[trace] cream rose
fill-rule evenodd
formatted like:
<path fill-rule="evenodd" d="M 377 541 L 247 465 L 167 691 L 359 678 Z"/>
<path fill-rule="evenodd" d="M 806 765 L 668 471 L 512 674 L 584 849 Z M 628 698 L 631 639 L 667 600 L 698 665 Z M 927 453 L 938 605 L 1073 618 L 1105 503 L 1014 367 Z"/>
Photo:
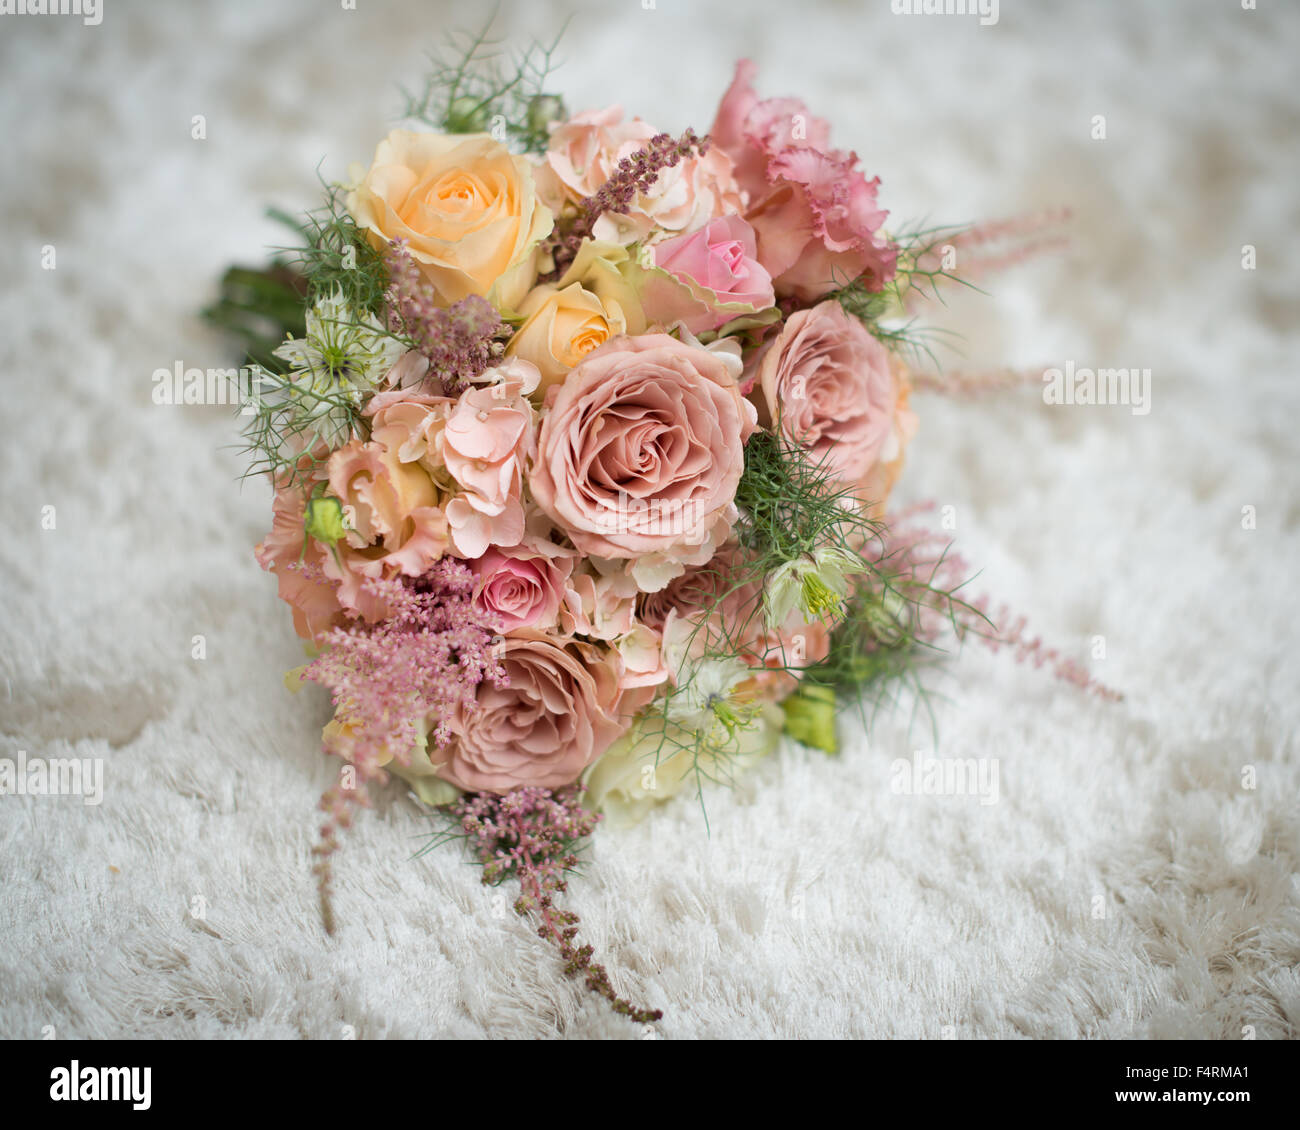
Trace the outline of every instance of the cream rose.
<path fill-rule="evenodd" d="M 614 743 L 586 774 L 586 802 L 596 811 L 603 812 L 612 824 L 623 827 L 639 822 L 657 805 L 673 797 L 684 785 L 695 782 L 697 768 L 707 779 L 724 781 L 749 768 L 777 747 L 782 731 L 782 716 L 779 708 L 767 703 L 759 707 L 746 725 L 737 729 L 734 738 L 726 737 L 720 749 L 699 740 L 695 734 L 665 720 L 662 712 L 649 711 L 627 734 Z"/>
<path fill-rule="evenodd" d="M 527 318 L 509 341 L 508 354 L 531 362 L 541 371 L 541 391 L 560 381 L 588 354 L 610 339 L 627 332 L 627 324 L 620 311 L 609 312 L 597 296 L 576 282 L 565 287 L 541 286 L 534 289 L 525 300 L 520 311 Z"/>
<path fill-rule="evenodd" d="M 380 142 L 371 167 L 347 198 L 347 207 L 358 226 L 369 232 L 372 244 L 381 249 L 394 240 L 404 240 L 409 253 L 447 305 L 473 294 L 486 297 L 503 309 L 515 309 L 536 280 L 540 241 L 552 231 L 553 213 L 537 199 L 530 164 L 487 135 L 448 135 L 396 130 Z"/>

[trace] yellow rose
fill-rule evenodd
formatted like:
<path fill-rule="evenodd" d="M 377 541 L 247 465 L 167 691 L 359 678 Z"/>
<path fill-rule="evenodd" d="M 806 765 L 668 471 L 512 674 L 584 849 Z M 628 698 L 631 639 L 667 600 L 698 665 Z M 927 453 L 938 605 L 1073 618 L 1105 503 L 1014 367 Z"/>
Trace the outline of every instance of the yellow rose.
<path fill-rule="evenodd" d="M 643 333 L 646 327 L 638 299 L 621 272 L 628 258 L 626 250 L 618 245 L 588 241 L 558 283 L 538 286 L 525 298 L 519 312 L 526 317 L 507 345 L 507 354 L 531 362 L 541 372 L 540 396 L 550 385 L 559 383 L 587 354 L 617 335 Z"/>
<path fill-rule="evenodd" d="M 446 135 L 395 130 L 379 144 L 371 167 L 347 199 L 348 210 L 378 250 L 394 239 L 405 239 L 408 251 L 447 305 L 473 294 L 484 296 L 503 309 L 514 310 L 537 278 L 540 241 L 553 230 L 553 213 L 536 198 L 530 163 L 487 135 Z"/>
<path fill-rule="evenodd" d="M 614 336 L 626 333 L 626 323 L 620 313 L 607 312 L 600 299 L 576 282 L 562 289 L 552 285 L 537 286 L 528 296 L 519 311 L 527 318 L 512 337 L 506 353 L 530 362 L 541 372 L 541 382 L 536 392 L 541 395 L 550 385 L 560 382 L 584 356 Z"/>

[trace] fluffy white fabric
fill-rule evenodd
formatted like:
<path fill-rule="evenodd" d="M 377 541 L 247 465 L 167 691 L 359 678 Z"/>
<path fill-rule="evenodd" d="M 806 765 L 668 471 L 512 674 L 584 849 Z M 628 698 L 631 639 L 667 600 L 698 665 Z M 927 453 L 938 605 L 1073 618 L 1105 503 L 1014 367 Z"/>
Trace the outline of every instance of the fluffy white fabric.
<path fill-rule="evenodd" d="M 960 295 L 934 318 L 964 333 L 968 363 L 1150 367 L 1153 410 L 1045 406 L 1036 387 L 967 404 L 918 397 L 921 427 L 899 495 L 956 507 L 958 547 L 983 570 L 974 587 L 1014 604 L 1048 638 L 1128 696 L 1113 706 L 973 647 L 938 679 L 939 756 L 999 759 L 1000 802 L 892 793 L 890 763 L 936 746 L 905 710 L 878 717 L 868 740 L 850 718 L 838 759 L 789 745 L 707 810 L 684 798 L 635 830 L 600 833 L 572 901 L 620 990 L 665 1010 L 662 1037 L 1227 1037 L 1294 1037 L 1300 1024 L 1297 587 L 1296 192 L 1300 18 L 1284 6 L 1005 3 L 993 28 L 970 17 L 893 16 L 887 1 L 758 5 L 664 1 L 581 7 L 563 43 L 559 84 L 574 109 L 616 101 L 669 129 L 707 126 L 736 56 L 756 57 L 766 94 L 799 93 L 883 179 L 882 200 L 898 218 L 968 221 L 1064 203 L 1076 209 L 1073 252 L 993 279 L 993 298 Z M 338 938 L 322 935 L 310 869 L 315 801 L 335 770 L 317 751 L 324 695 L 286 693 L 280 675 L 301 658 L 286 610 L 250 556 L 270 517 L 264 486 L 239 487 L 229 411 L 154 406 L 154 369 L 229 364 L 229 348 L 196 317 L 227 261 L 255 262 L 282 233 L 261 217 L 268 202 L 298 210 L 315 202 L 317 161 L 330 177 L 367 158 L 440 30 L 480 19 L 478 6 L 256 2 L 181 6 L 111 1 L 99 28 L 65 17 L 1 17 L 4 407 L 0 756 L 104 758 L 107 790 L 98 808 L 70 798 L 0 797 L 0 1035 L 106 1037 L 643 1036 L 559 972 L 555 956 L 451 848 L 412 861 L 426 818 L 394 787 L 347 839 L 338 863 Z M 532 1 L 501 22 L 518 39 L 554 33 L 564 5 Z M 1257 247 L 1258 270 L 1242 270 L 1242 245 Z"/>

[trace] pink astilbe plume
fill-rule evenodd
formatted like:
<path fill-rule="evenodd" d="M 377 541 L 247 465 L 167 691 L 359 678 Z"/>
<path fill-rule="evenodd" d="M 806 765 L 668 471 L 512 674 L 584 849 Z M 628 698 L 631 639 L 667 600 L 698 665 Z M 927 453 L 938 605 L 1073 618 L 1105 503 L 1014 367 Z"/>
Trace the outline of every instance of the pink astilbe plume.
<path fill-rule="evenodd" d="M 478 685 L 485 680 L 504 688 L 507 675 L 495 656 L 496 630 L 473 605 L 474 573 L 456 559 L 445 558 L 420 578 L 369 579 L 363 584 L 368 594 L 387 605 L 390 617 L 377 624 L 333 628 L 322 638 L 326 650 L 305 669 L 302 678 L 328 687 L 345 735 L 334 749 L 327 741 L 326 751 L 346 757 L 354 771 L 323 795 L 320 806 L 326 814 L 316 867 L 326 928 L 332 934 L 333 922 L 330 907 L 330 858 L 338 846 L 337 833 L 351 825 L 355 805 L 368 803 L 366 785 L 383 775 L 382 766 L 391 760 L 406 765 L 427 732 L 427 739 L 442 747 L 452 736 L 448 725 L 458 711 L 474 707 Z"/>
<path fill-rule="evenodd" d="M 987 614 L 992 602 L 987 594 L 964 601 L 956 596 L 969 577 L 969 563 L 951 551 L 944 537 L 917 519 L 934 508 L 934 502 L 924 502 L 901 511 L 874 553 L 869 546 L 863 556 L 896 575 L 895 583 L 916 602 L 915 639 L 933 644 L 947 627 L 952 627 L 959 641 L 973 635 L 994 653 L 1010 648 L 1017 662 L 1031 661 L 1035 667 L 1049 666 L 1057 678 L 1108 701 L 1121 701 L 1124 695 L 1091 676 L 1084 668 L 1038 638 L 1026 636 L 1027 618 L 1012 613 L 1008 605 L 1000 604 L 995 616 Z"/>
<path fill-rule="evenodd" d="M 556 236 L 552 247 L 555 267 L 549 278 L 558 278 L 573 261 L 584 239 L 591 236 L 597 221 L 606 213 L 624 214 L 631 208 L 638 195 L 647 191 L 662 171 L 674 167 L 694 152 L 702 156 L 708 151 L 709 139 L 698 137 L 693 130 L 687 129 L 678 140 L 665 132 L 651 138 L 642 149 L 620 160 L 617 169 L 596 193 L 582 200 L 579 215 L 573 225 L 566 233 Z"/>
<path fill-rule="evenodd" d="M 914 392 L 930 392 L 961 399 L 972 399 L 984 395 L 1008 390 L 1041 381 L 1046 366 L 1038 367 L 1003 367 L 985 370 L 965 369 L 946 370 L 942 373 L 912 371 L 910 375 Z"/>
<path fill-rule="evenodd" d="M 478 295 L 470 295 L 446 308 L 438 304 L 436 290 L 424 277 L 401 240 L 391 243 L 383 258 L 389 273 L 389 286 L 385 294 L 390 330 L 415 340 L 417 349 L 430 362 L 430 372 L 441 380 L 443 394 L 453 394 L 463 390 L 503 355 L 505 345 L 498 338 L 510 331 L 492 304 Z"/>
<path fill-rule="evenodd" d="M 975 225 L 946 239 L 937 240 L 918 257 L 915 267 L 922 272 L 942 272 L 944 259 L 950 247 L 956 255 L 955 275 L 965 282 L 972 283 L 1040 255 L 1061 251 L 1069 246 L 1069 237 L 1061 230 L 1067 226 L 1072 216 L 1070 208 L 1060 207 Z M 907 304 L 910 310 L 917 295 L 911 294 Z"/>
<path fill-rule="evenodd" d="M 643 1024 L 660 1019 L 662 1012 L 637 1007 L 617 995 L 602 964 L 593 962 L 593 947 L 575 944 L 579 919 L 576 913 L 558 908 L 553 898 L 567 889 L 566 874 L 577 865 L 576 846 L 591 835 L 601 817 L 581 807 L 582 787 L 575 785 L 553 790 L 537 787 L 524 787 L 504 795 L 466 794 L 447 811 L 459 830 L 448 835 L 464 837 L 483 868 L 482 882 L 493 885 L 513 876 L 518 881 L 521 892 L 513 907 L 520 916 L 534 914 L 538 922 L 537 935 L 558 946 L 567 976 L 583 976 L 587 988 L 606 998 L 615 1011 Z"/>

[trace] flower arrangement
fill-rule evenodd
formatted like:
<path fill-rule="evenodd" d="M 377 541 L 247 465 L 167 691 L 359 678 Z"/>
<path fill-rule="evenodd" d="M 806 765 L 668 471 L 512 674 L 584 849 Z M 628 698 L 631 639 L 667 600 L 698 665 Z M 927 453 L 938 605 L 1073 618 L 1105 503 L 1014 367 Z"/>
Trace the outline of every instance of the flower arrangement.
<path fill-rule="evenodd" d="M 517 881 L 517 906 L 559 950 L 567 970 L 641 1023 L 660 1015 L 621 998 L 557 897 L 597 820 L 635 821 L 679 793 L 730 780 L 772 750 L 782 735 L 834 752 L 836 695 L 861 703 L 864 689 L 911 677 L 945 633 L 1009 645 L 1087 688 L 1110 693 L 1037 641 L 998 633 L 979 602 L 960 597 L 966 567 L 914 512 L 894 515 L 886 507 L 919 423 L 910 402 L 924 348 L 912 310 L 948 278 L 940 246 L 980 247 L 1002 231 L 894 230 L 854 152 L 832 147 L 830 126 L 796 99 L 758 97 L 753 63 L 740 62 L 707 134 L 668 135 L 616 108 L 573 114 L 546 88 L 551 50 L 532 49 L 503 75 L 478 37 L 457 61 L 437 68 L 397 129 L 297 227 L 301 245 L 266 271 L 231 269 L 211 318 L 244 334 L 251 348 L 247 447 L 274 487 L 273 525 L 255 555 L 277 582 L 310 658 L 288 680 L 327 687 L 335 710 L 322 742 L 343 768 L 328 794 L 316 867 L 326 928 L 333 930 L 329 860 L 372 782 L 395 775 L 447 822 L 429 844 L 464 839 L 490 882 Z"/>

